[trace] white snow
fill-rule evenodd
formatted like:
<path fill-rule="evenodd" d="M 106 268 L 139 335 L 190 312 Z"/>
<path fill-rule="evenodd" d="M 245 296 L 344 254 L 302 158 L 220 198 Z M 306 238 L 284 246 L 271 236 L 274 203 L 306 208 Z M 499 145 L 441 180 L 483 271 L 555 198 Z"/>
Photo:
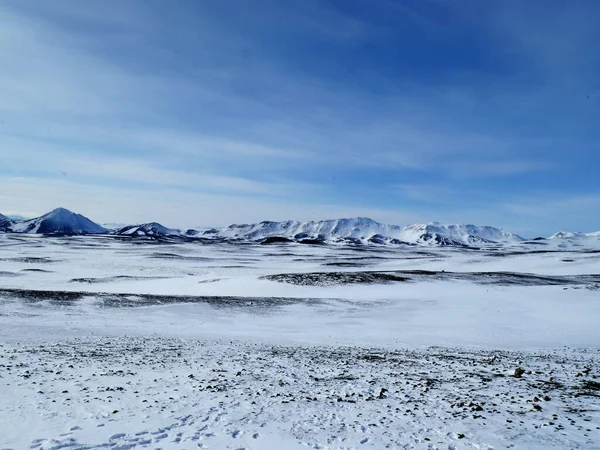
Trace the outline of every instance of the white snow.
<path fill-rule="evenodd" d="M 3 233 L 0 244 L 0 448 L 60 448 L 269 449 L 292 448 L 353 449 L 357 448 L 502 449 L 594 448 L 599 440 L 600 401 L 596 389 L 599 374 L 600 252 L 560 238 L 535 244 L 515 242 L 498 249 L 476 250 L 447 247 L 345 247 L 333 246 L 175 243 L 128 240 L 106 236 L 45 237 Z M 518 366 L 529 372 L 514 378 Z"/>

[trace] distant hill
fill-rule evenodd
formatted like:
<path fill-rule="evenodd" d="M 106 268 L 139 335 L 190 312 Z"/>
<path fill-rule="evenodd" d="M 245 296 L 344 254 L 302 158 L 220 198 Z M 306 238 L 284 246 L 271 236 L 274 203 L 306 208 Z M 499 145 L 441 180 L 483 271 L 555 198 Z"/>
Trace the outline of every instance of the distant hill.
<path fill-rule="evenodd" d="M 10 231 L 17 233 L 40 234 L 62 234 L 73 235 L 96 234 L 103 234 L 109 231 L 87 218 L 79 214 L 74 213 L 64 208 L 58 208 L 48 213 L 36 218 L 12 224 Z"/>
<path fill-rule="evenodd" d="M 178 230 L 168 228 L 156 222 L 152 222 L 138 225 L 132 225 L 126 226 L 120 229 L 115 232 L 116 235 L 131 236 L 178 236 L 182 233 Z"/>

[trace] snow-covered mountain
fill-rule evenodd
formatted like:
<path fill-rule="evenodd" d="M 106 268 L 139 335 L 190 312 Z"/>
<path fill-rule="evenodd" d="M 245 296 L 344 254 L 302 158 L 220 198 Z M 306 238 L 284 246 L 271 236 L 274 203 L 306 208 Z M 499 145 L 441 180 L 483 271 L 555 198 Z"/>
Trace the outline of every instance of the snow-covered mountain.
<path fill-rule="evenodd" d="M 333 243 L 337 242 L 411 244 L 434 245 L 476 245 L 496 243 L 519 242 L 525 240 L 518 235 L 489 226 L 461 225 L 445 225 L 435 222 L 427 224 L 414 224 L 403 227 L 395 225 L 388 225 L 380 223 L 368 218 L 359 217 L 333 220 L 302 222 L 293 221 L 277 222 L 271 222 L 267 221 L 254 224 L 234 225 L 218 230 L 212 230 L 205 232 L 203 236 L 232 240 L 262 241 L 268 238 L 279 237 L 301 242 L 306 240 Z"/>
<path fill-rule="evenodd" d="M 284 237 L 292 240 L 315 239 L 327 240 L 354 239 L 366 240 L 375 235 L 388 236 L 397 233 L 399 227 L 384 225 L 367 218 L 314 221 L 305 222 L 291 221 L 278 222 L 266 221 L 254 224 L 232 225 L 219 230 L 215 229 L 205 232 L 205 235 L 213 235 L 220 238 L 259 241 L 271 237 Z"/>
<path fill-rule="evenodd" d="M 515 243 L 524 241 L 525 239 L 513 233 L 504 230 L 489 226 L 478 226 L 469 224 L 465 225 L 444 225 L 437 222 L 426 224 L 414 224 L 403 227 L 400 238 L 407 241 L 417 243 L 445 245 L 477 245 L 489 243 Z"/>
<path fill-rule="evenodd" d="M 345 244 L 414 245 L 437 246 L 480 246 L 500 244 L 513 244 L 525 241 L 525 239 L 516 234 L 495 227 L 464 224 L 446 225 L 436 222 L 403 226 L 382 224 L 369 218 L 363 217 L 304 222 L 294 221 L 273 222 L 267 221 L 251 224 L 233 225 L 223 228 L 181 230 L 168 228 L 156 222 L 118 227 L 114 224 L 108 229 L 83 216 L 62 208 L 58 208 L 40 217 L 18 222 L 0 213 L 0 232 L 51 234 L 112 234 L 120 236 L 153 238 L 166 237 L 206 240 L 260 242 L 268 243 L 285 242 Z M 579 247 L 590 244 L 594 248 L 600 241 L 600 232 L 588 233 L 561 231 L 544 240 L 549 246 L 551 240 L 561 247 L 572 245 Z"/>
<path fill-rule="evenodd" d="M 564 231 L 560 231 L 547 238 L 550 239 L 562 239 L 581 238 L 585 238 L 586 234 L 585 233 L 577 232 Z"/>
<path fill-rule="evenodd" d="M 107 230 L 89 219 L 79 214 L 74 213 L 64 208 L 58 208 L 42 216 L 22 222 L 14 223 L 9 230 L 16 233 L 45 234 L 100 234 L 107 233 Z"/>
<path fill-rule="evenodd" d="M 0 231 L 9 231 L 12 225 L 13 225 L 13 221 L 9 218 L 8 217 L 3 215 L 4 214 L 0 214 Z"/>
<path fill-rule="evenodd" d="M 176 229 L 171 229 L 164 226 L 156 222 L 152 222 L 143 224 L 127 226 L 120 229 L 115 232 L 116 235 L 129 236 L 133 236 L 137 237 L 144 236 L 152 237 L 157 236 L 177 236 L 182 235 L 180 231 Z"/>
<path fill-rule="evenodd" d="M 600 237 L 600 231 L 591 233 L 574 232 L 566 231 L 561 231 L 552 235 L 547 239 L 582 239 L 592 237 Z"/>

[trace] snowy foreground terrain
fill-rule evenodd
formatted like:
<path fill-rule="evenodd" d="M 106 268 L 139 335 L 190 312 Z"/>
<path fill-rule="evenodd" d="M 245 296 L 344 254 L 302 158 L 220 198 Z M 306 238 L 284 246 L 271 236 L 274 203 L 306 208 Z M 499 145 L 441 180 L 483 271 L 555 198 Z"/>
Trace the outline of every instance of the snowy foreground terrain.
<path fill-rule="evenodd" d="M 329 246 L 290 243 L 270 245 L 122 239 L 112 236 L 51 237 L 0 233 L 0 449 L 196 449 L 356 449 L 364 448 L 451 449 L 600 449 L 600 251 L 559 239 L 534 244 L 517 243 L 494 248 Z"/>

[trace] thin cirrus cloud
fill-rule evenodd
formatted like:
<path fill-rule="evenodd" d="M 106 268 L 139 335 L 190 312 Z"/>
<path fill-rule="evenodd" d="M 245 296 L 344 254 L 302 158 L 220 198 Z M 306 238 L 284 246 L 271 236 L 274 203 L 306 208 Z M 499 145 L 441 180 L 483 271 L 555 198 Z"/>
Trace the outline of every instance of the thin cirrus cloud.
<path fill-rule="evenodd" d="M 108 204 L 114 187 L 154 198 L 153 219 L 190 223 L 226 223 L 237 212 L 236 220 L 314 217 L 315 210 L 351 216 L 370 210 L 381 220 L 442 220 L 484 222 L 499 219 L 510 228 L 552 232 L 554 228 L 600 229 L 599 217 L 581 203 L 576 222 L 565 216 L 548 218 L 544 196 L 583 198 L 600 194 L 589 167 L 598 163 L 596 117 L 600 116 L 599 59 L 595 46 L 600 7 L 585 1 L 573 6 L 510 2 L 484 7 L 478 2 L 381 2 L 374 6 L 358 0 L 292 3 L 264 0 L 256 4 L 241 1 L 205 2 L 182 1 L 174 8 L 162 2 L 57 2 L 5 1 L 0 7 L 0 154 L 4 162 L 0 176 L 19 180 L 19 188 L 53 182 L 52 197 L 38 196 L 24 213 L 45 211 L 63 196 L 74 201 L 69 189 L 93 193 L 98 205 Z M 116 218 L 110 209 L 93 208 L 98 220 L 125 220 L 149 215 L 149 201 L 123 207 L 124 218 Z M 210 212 L 168 200 L 178 192 L 194 204 L 211 204 Z M 396 186 L 425 186 L 434 198 Z"/>
<path fill-rule="evenodd" d="M 66 204 L 83 214 L 92 218 L 101 223 L 123 223 L 122 218 L 126 216 L 131 223 L 141 223 L 155 220 L 157 214 L 164 214 L 163 223 L 168 226 L 179 227 L 201 227 L 224 226 L 234 223 L 257 222 L 268 218 L 272 220 L 286 220 L 296 214 L 298 207 L 303 208 L 304 220 L 318 220 L 324 217 L 342 217 L 345 213 L 345 208 L 335 204 L 319 203 L 312 202 L 312 195 L 293 203 L 281 197 L 257 197 L 250 201 L 245 197 L 224 192 L 214 193 L 195 192 L 168 187 L 154 191 L 112 185 L 82 184 L 70 181 L 67 177 L 60 179 L 50 179 L 8 176 L 0 178 L 0 200 L 7 215 L 22 214 L 26 217 L 32 217 L 40 213 L 38 199 L 42 198 L 56 205 Z M 374 208 L 356 208 L 356 215 L 378 217 L 389 223 L 409 223 L 417 220 L 417 215 L 413 214 Z M 182 214 L 182 211 L 196 211 L 196 214 Z M 163 210 L 158 212 L 157 205 Z"/>

